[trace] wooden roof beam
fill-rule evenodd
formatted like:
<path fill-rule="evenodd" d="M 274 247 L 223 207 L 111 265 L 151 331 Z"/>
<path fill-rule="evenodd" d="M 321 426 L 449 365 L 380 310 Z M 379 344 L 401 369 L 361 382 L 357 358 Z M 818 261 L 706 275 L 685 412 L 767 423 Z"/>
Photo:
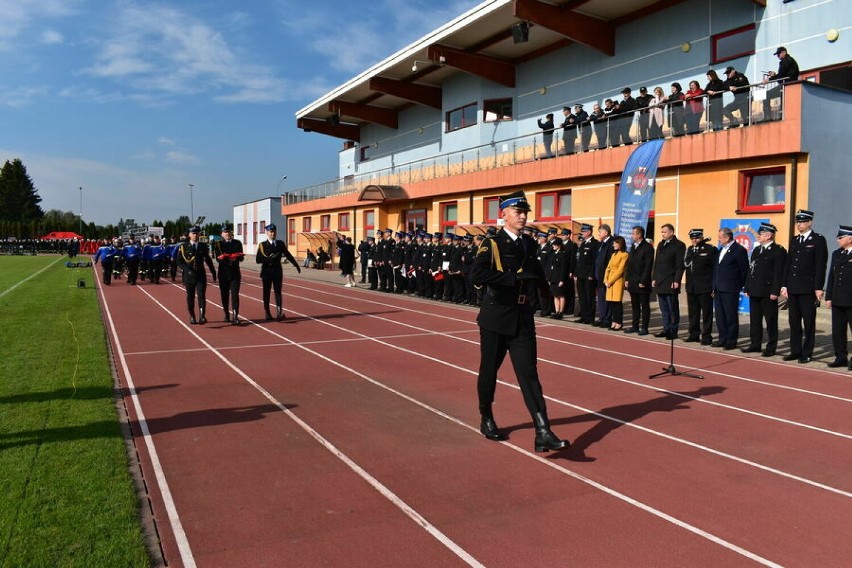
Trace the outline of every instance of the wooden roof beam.
<path fill-rule="evenodd" d="M 360 142 L 360 129 L 357 125 L 347 124 L 334 124 L 326 120 L 310 118 L 299 118 L 297 121 L 297 127 L 308 132 L 316 132 L 338 138 Z"/>
<path fill-rule="evenodd" d="M 353 103 L 341 101 L 331 101 L 328 107 L 330 112 L 334 112 L 340 115 L 357 119 L 394 129 L 398 129 L 398 112 L 394 110 L 370 105 Z"/>
<path fill-rule="evenodd" d="M 611 56 L 615 54 L 615 26 L 610 23 L 550 4 L 545 3 L 538 0 L 514 0 L 514 16 L 552 30 L 577 43 L 585 45 Z"/>
<path fill-rule="evenodd" d="M 505 60 L 479 54 L 465 52 L 461 50 L 437 44 L 429 46 L 427 53 L 428 59 L 434 62 L 439 62 L 458 69 L 473 75 L 479 76 L 510 88 L 515 88 L 515 65 Z"/>
<path fill-rule="evenodd" d="M 368 87 L 371 90 L 380 92 L 426 106 L 428 106 L 438 109 L 442 109 L 442 89 L 438 87 L 405 82 L 382 77 L 374 77 L 369 80 Z"/>

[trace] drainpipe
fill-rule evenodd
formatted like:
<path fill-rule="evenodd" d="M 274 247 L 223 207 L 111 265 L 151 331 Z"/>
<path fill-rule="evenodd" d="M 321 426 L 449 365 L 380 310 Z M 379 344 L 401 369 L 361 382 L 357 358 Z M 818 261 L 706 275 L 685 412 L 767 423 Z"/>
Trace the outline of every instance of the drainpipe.
<path fill-rule="evenodd" d="M 472 190 L 469 194 L 469 224 L 473 224 L 473 211 L 474 193 Z"/>
<path fill-rule="evenodd" d="M 798 207 L 797 204 L 797 179 L 798 159 L 796 155 L 793 155 L 791 159 L 791 171 L 790 198 L 791 210 L 788 216 L 788 221 L 789 235 L 791 239 L 795 234 L 795 212 Z"/>

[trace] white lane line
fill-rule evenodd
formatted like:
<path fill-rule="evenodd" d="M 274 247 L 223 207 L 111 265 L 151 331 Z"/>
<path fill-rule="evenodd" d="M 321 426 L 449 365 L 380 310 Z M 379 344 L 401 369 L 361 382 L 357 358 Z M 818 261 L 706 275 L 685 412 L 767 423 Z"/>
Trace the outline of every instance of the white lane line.
<path fill-rule="evenodd" d="M 156 449 L 145 416 L 138 398 L 136 388 L 124 354 L 101 282 L 96 278 L 96 284 L 100 294 L 114 344 L 129 390 L 131 400 L 136 413 L 141 433 L 146 445 L 159 489 L 175 539 L 182 562 L 186 568 L 195 568 L 196 564 L 187 538 L 183 528 Z"/>
<path fill-rule="evenodd" d="M 693 525 L 582 475 L 552 461 L 505 441 L 500 444 L 550 467 L 561 473 L 586 484 L 613 497 L 683 529 L 765 566 L 781 568 L 778 564 Z M 420 401 L 360 372 L 308 348 L 301 347 L 306 351 L 368 382 L 472 432 L 478 437 L 481 436 L 478 429 L 438 409 Z M 291 307 L 288 311 L 337 329 L 346 329 L 329 322 L 313 318 L 306 314 L 295 311 Z M 397 348 L 402 352 L 439 362 L 443 361 L 403 348 Z M 288 338 L 258 323 L 257 326 L 272 335 L 288 341 Z M 476 374 L 475 372 L 450 364 L 444 363 L 463 372 Z M 396 347 L 383 341 L 373 340 L 378 343 L 392 347 Z M 366 335 L 347 330 L 351 333 L 367 337 Z"/>
<path fill-rule="evenodd" d="M 846 402 L 852 403 L 852 398 L 848 398 L 812 390 L 789 386 L 718 371 L 706 367 L 699 368 L 702 372 L 711 373 L 718 376 L 784 390 Z M 566 341 L 537 334 L 542 339 L 605 353 L 610 356 L 614 355 L 661 364 L 668 364 L 669 360 L 661 360 L 620 352 L 615 352 L 582 343 Z M 475 326 L 475 321 L 461 319 L 428 311 L 419 311 L 404 306 L 367 299 L 359 296 L 356 300 L 384 307 L 390 307 L 436 318 L 468 323 Z M 686 346 L 680 346 L 681 348 L 728 359 L 752 359 L 748 357 L 698 349 Z M 558 326 L 545 322 L 536 321 L 536 327 L 555 330 L 562 329 L 580 332 L 587 332 L 596 333 L 593 329 L 581 330 L 571 327 Z M 339 294 L 293 284 L 287 284 L 293 287 L 340 298 Z M 845 376 L 844 374 L 826 369 L 818 369 L 808 368 L 808 370 L 830 375 Z M 455 309 L 470 315 L 472 311 L 452 305 L 440 305 L 448 309 Z M 660 345 L 655 341 L 635 337 L 627 339 L 634 341 L 642 341 L 649 344 Z M 760 364 L 769 364 L 782 365 L 786 368 L 790 367 L 783 363 L 761 360 Z M 302 298 L 292 294 L 286 294 L 292 297 Z"/>
<path fill-rule="evenodd" d="M 277 407 L 307 433 L 370 485 L 434 538 L 471 567 L 486 568 L 471 555 L 448 537 L 383 484 L 355 462 L 289 409 L 262 386 L 250 377 L 199 335 L 170 310 L 143 288 L 138 288 L 176 321 L 211 352 Z M 332 363 L 333 361 L 306 347 L 291 342 L 294 346 L 302 349 Z M 279 338 L 289 342 L 288 338 L 278 335 Z M 337 365 L 344 369 L 343 365 Z"/>
<path fill-rule="evenodd" d="M 20 281 L 0 293 L 0 298 L 11 292 L 18 287 L 33 278 L 52 267 L 55 264 L 60 261 L 64 257 L 59 257 L 59 258 L 50 263 L 31 275 L 26 277 Z"/>
<path fill-rule="evenodd" d="M 654 435 L 721 457 L 826 491 L 847 497 L 852 498 L 852 492 L 837 488 L 781 470 L 681 438 L 661 432 L 630 422 L 625 422 L 619 419 L 560 399 L 545 395 L 547 400 L 560 405 L 576 409 Z M 433 361 L 465 373 L 474 375 L 478 374 L 476 370 L 465 368 L 434 357 L 385 342 L 373 337 L 335 325 L 325 321 L 317 320 L 326 325 L 343 330 L 397 350 Z M 598 375 L 615 380 L 625 381 L 619 378 L 589 370 L 539 358 L 540 361 Z M 657 392 L 697 400 L 701 400 L 674 391 L 670 391 L 653 387 L 646 387 Z M 519 390 L 518 385 L 499 380 L 497 382 L 512 389 Z M 302 300 L 327 306 L 331 304 L 309 299 L 301 298 Z M 338 306 L 333 306 L 342 310 L 367 315 L 371 315 Z M 371 316 L 382 320 L 394 323 L 399 323 L 392 320 L 387 320 L 378 316 Z M 846 435 L 828 431 L 841 437 Z M 472 343 L 476 342 L 459 338 L 460 340 Z M 252 297 L 245 296 L 252 300 L 261 301 Z M 411 327 L 416 327 L 409 324 L 399 324 Z"/>

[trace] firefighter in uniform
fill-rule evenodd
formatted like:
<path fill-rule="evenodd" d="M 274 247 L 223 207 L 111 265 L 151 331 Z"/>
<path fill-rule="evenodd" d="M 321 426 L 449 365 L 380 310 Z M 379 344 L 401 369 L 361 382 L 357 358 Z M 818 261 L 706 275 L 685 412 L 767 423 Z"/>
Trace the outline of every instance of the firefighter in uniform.
<path fill-rule="evenodd" d="M 261 265 L 260 275 L 262 280 L 263 292 L 263 302 L 266 320 L 274 319 L 270 311 L 270 291 L 274 289 L 276 308 L 276 317 L 279 321 L 286 318 L 283 312 L 283 305 L 281 292 L 283 279 L 283 270 L 281 262 L 283 258 L 290 262 L 300 274 L 301 268 L 283 241 L 276 239 L 277 229 L 276 224 L 267 224 L 265 228 L 267 239 L 259 243 L 256 254 L 256 263 Z"/>
<path fill-rule="evenodd" d="M 837 368 L 848 365 L 847 369 L 852 370 L 852 365 L 848 364 L 848 329 L 852 329 L 852 226 L 840 225 L 837 238 L 839 248 L 833 252 L 828 276 L 825 296 L 827 306 L 832 310 L 832 338 L 835 356 L 835 360 L 827 366 Z"/>
<path fill-rule="evenodd" d="M 209 253 L 208 245 L 198 241 L 199 228 L 195 226 L 188 230 L 189 240 L 181 243 L 176 253 L 177 265 L 182 269 L 182 279 L 187 295 L 187 306 L 190 316 L 189 324 L 196 324 L 195 311 L 195 298 L 197 294 L 200 318 L 197 323 L 206 324 L 206 290 L 207 284 L 205 268 L 205 264 L 209 267 L 214 284 L 217 279 L 216 271 Z"/>
<path fill-rule="evenodd" d="M 489 440 L 501 440 L 506 439 L 496 425 L 492 411 L 498 370 L 508 352 L 515 370 L 525 403 L 535 425 L 535 452 L 567 449 L 570 443 L 560 439 L 551 431 L 537 368 L 537 354 L 534 313 L 530 300 L 538 288 L 546 286 L 543 270 L 536 257 L 537 249 L 536 243 L 531 237 L 522 234 L 530 207 L 522 190 L 499 199 L 500 214 L 506 225 L 494 236 L 485 240 L 479 248 L 471 270 L 473 284 L 487 288 L 477 321 L 480 328 L 481 356 L 477 385 L 482 434 Z"/>
<path fill-rule="evenodd" d="M 777 229 L 774 225 L 762 222 L 758 230 L 757 241 L 760 245 L 755 248 L 752 253 L 745 289 L 749 298 L 750 318 L 750 344 L 740 350 L 746 353 L 751 352 L 760 352 L 765 357 L 773 356 L 776 350 L 778 337 L 778 303 L 784 276 L 784 268 L 787 254 L 785 248 L 773 241 Z M 761 352 L 763 324 L 765 319 L 767 330 L 767 345 Z"/>
<path fill-rule="evenodd" d="M 577 279 L 577 289 L 580 308 L 580 317 L 575 323 L 594 324 L 594 316 L 596 293 L 596 283 L 594 275 L 595 260 L 599 244 L 592 236 L 592 226 L 584 223 L 581 227 L 581 241 L 578 247 L 574 274 Z"/>
<path fill-rule="evenodd" d="M 814 212 L 807 210 L 798 210 L 795 216 L 796 225 L 799 235 L 791 239 L 785 270 L 785 278 L 784 285 L 781 289 L 781 295 L 787 298 L 791 352 L 783 358 L 786 362 L 796 360 L 803 364 L 811 361 L 815 342 L 815 329 L 817 306 L 822 299 L 828 256 L 827 242 L 825 237 L 812 230 Z"/>
<path fill-rule="evenodd" d="M 717 262 L 718 250 L 707 242 L 703 234 L 703 229 L 693 229 L 688 232 L 692 244 L 687 249 L 684 264 L 686 275 L 686 283 L 685 287 L 687 299 L 689 323 L 687 342 L 700 342 L 704 345 L 712 345 L 713 300 L 712 295 L 713 290 L 714 272 Z"/>
<path fill-rule="evenodd" d="M 224 321 L 230 321 L 234 325 L 240 325 L 239 314 L 239 296 L 241 280 L 240 263 L 245 259 L 241 241 L 233 238 L 231 228 L 226 225 L 221 228 L 220 233 L 223 238 L 214 244 L 215 256 L 219 263 L 219 281 L 221 300 L 225 316 Z"/>

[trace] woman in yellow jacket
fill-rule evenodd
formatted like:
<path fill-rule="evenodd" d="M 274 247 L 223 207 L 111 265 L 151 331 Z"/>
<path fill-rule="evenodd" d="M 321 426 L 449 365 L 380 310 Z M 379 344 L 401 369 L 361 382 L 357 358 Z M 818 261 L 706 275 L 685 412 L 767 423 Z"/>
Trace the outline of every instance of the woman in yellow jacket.
<path fill-rule="evenodd" d="M 623 301 L 625 277 L 628 258 L 626 243 L 625 239 L 619 235 L 613 238 L 613 252 L 605 271 L 604 282 L 607 289 L 605 298 L 611 310 L 612 320 L 611 330 L 621 330 L 623 326 Z"/>

